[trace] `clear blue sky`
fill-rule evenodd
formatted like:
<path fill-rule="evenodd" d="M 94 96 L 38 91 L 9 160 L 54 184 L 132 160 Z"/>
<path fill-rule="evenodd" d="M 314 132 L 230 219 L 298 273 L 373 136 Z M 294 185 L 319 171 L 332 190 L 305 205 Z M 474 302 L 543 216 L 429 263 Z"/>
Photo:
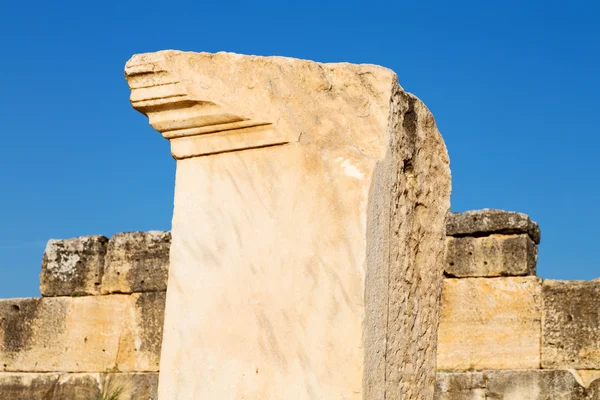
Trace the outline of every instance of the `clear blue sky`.
<path fill-rule="evenodd" d="M 133 53 L 170 49 L 289 56 L 327 62 L 379 63 L 396 71 L 402 86 L 422 99 L 432 109 L 449 150 L 453 175 L 452 210 L 499 208 L 528 213 L 542 228 L 538 273 L 545 278 L 588 279 L 600 276 L 598 244 L 600 220 L 600 196 L 598 152 L 600 145 L 598 118 L 600 106 L 600 6 L 598 2 L 517 1 L 391 2 L 315 1 L 289 2 L 257 1 L 243 3 L 224 1 L 167 2 L 141 1 L 0 1 L 1 88 L 0 203 L 0 297 L 38 296 L 38 276 L 45 242 L 50 238 L 64 238 L 93 234 L 111 235 L 119 231 L 169 229 L 172 210 L 174 167 L 167 141 L 149 127 L 146 118 L 131 109 L 122 67 Z"/>

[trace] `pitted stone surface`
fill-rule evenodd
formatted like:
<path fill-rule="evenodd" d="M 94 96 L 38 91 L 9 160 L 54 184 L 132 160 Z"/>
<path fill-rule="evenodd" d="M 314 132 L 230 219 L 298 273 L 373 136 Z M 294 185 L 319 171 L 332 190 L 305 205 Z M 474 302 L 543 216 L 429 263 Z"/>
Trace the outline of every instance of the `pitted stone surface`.
<path fill-rule="evenodd" d="M 118 233 L 109 239 L 101 288 L 101 294 L 116 293 L 128 293 L 166 290 L 169 264 L 169 250 L 171 242 L 171 232 L 150 231 L 148 232 L 136 232 Z"/>
<path fill-rule="evenodd" d="M 444 370 L 523 369 L 540 367 L 541 295 L 541 279 L 534 277 L 507 277 L 505 278 L 479 278 L 445 279 L 442 295 L 442 311 L 438 333 L 437 369 Z"/>
<path fill-rule="evenodd" d="M 102 387 L 105 393 L 110 393 L 111 388 L 113 390 L 123 388 L 123 394 L 114 400 L 158 400 L 158 373 L 146 373 L 113 373 L 105 375 L 101 375 Z"/>
<path fill-rule="evenodd" d="M 0 400 L 42 400 L 95 399 L 100 395 L 101 391 L 99 377 L 93 374 L 68 374 L 46 373 L 4 373 L 0 372 Z"/>
<path fill-rule="evenodd" d="M 595 382 L 589 389 L 580 385 L 571 373 L 565 370 L 504 370 L 502 371 L 465 372 L 438 372 L 436 380 L 436 392 L 433 400 L 489 400 L 493 399 L 514 400 L 599 400 Z"/>
<path fill-rule="evenodd" d="M 15 372 L 50 372 L 158 371 L 164 312 L 165 292 L 131 294 L 129 295 L 91 296 L 81 297 L 52 297 L 33 299 L 12 299 L 0 300 L 0 371 Z"/>
<path fill-rule="evenodd" d="M 78 400 L 109 399 L 108 395 L 122 388 L 122 394 L 117 398 L 121 400 L 157 400 L 158 373 L 112 373 L 108 374 L 90 373 L 14 373 L 0 372 L 0 400 Z M 100 397 L 103 393 L 105 397 Z"/>
<path fill-rule="evenodd" d="M 459 372 L 438 372 L 436 376 L 436 383 L 434 400 L 486 400 L 486 378 L 483 372 L 469 372 L 465 373 Z"/>
<path fill-rule="evenodd" d="M 586 281 L 569 281 L 545 280 L 543 286 L 542 367 L 547 368 L 600 369 L 600 280 Z"/>
<path fill-rule="evenodd" d="M 527 234 L 506 235 L 502 234 L 493 234 L 483 237 L 458 237 L 446 236 L 446 258 L 445 273 L 453 277 L 490 277 L 536 275 L 537 247 Z"/>
<path fill-rule="evenodd" d="M 101 281 L 104 269 L 104 261 L 108 239 L 103 236 L 85 236 L 63 240 L 51 240 L 47 243 L 42 262 L 42 270 L 40 278 L 40 292 L 44 296 L 99 295 Z"/>
<path fill-rule="evenodd" d="M 541 232 L 538 225 L 534 222 L 525 214 L 501 210 L 491 209 L 483 209 L 457 213 L 449 213 L 446 224 L 446 234 L 449 236 L 481 236 L 496 233 L 511 234 L 527 233 L 536 244 L 540 243 Z"/>

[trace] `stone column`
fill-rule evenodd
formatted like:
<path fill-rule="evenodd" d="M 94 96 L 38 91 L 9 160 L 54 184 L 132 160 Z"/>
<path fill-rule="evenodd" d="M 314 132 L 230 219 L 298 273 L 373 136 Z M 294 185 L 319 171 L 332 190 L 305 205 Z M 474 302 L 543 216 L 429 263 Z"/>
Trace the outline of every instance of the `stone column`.
<path fill-rule="evenodd" d="M 447 151 L 430 112 L 418 99 L 401 88 L 393 71 L 374 65 L 324 64 L 287 58 L 165 51 L 132 56 L 125 69 L 133 107 L 148 116 L 150 124 L 169 140 L 177 166 L 165 327 L 160 368 L 159 396 L 161 400 L 228 399 L 424 399 L 433 397 L 436 342 L 445 232 L 444 220 L 449 207 L 450 177 Z"/>

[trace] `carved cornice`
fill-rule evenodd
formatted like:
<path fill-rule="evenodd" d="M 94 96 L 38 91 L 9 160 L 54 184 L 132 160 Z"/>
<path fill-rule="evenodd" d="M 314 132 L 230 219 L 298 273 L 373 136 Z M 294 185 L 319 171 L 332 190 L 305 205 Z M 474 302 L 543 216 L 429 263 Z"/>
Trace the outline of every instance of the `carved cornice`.
<path fill-rule="evenodd" d="M 239 114 L 209 99 L 198 98 L 191 86 L 195 84 L 191 77 L 181 78 L 179 70 L 170 63 L 170 57 L 180 52 L 158 52 L 135 55 L 126 63 L 125 76 L 131 90 L 130 102 L 135 109 L 148 116 L 150 125 L 170 140 L 173 158 L 178 159 L 287 143 L 288 139 L 278 136 L 270 121 L 253 119 Z"/>

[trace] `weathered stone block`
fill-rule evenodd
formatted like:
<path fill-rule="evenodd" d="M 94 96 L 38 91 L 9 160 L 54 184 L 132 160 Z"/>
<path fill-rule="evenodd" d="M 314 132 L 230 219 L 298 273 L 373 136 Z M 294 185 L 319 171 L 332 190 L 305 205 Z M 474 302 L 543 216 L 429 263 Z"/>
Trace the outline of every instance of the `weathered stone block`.
<path fill-rule="evenodd" d="M 45 372 L 58 371 L 75 372 L 130 371 L 158 371 L 164 312 L 164 292 L 127 295 L 95 296 L 77 298 L 61 297 L 30 299 L 16 299 L 0 300 L 0 371 L 23 372 Z"/>
<path fill-rule="evenodd" d="M 115 293 L 127 293 L 166 290 L 169 264 L 169 250 L 171 242 L 171 232 L 150 231 L 148 232 L 138 232 L 118 233 L 109 240 L 101 289 L 102 294 Z"/>
<path fill-rule="evenodd" d="M 110 394 L 115 394 L 117 390 L 123 390 L 117 400 L 157 400 L 158 373 L 122 373 L 110 374 L 88 373 L 20 373 L 0 372 L 0 400 L 81 400 L 108 399 Z M 105 397 L 100 397 L 103 393 Z"/>
<path fill-rule="evenodd" d="M 86 374 L 66 374 L 44 373 L 0 373 L 0 400 L 55 400 L 78 399 L 96 399 L 100 392 L 100 386 L 96 376 Z"/>
<path fill-rule="evenodd" d="M 488 277 L 536 275 L 537 247 L 527 234 L 509 235 L 493 234 L 485 237 L 455 237 L 447 236 L 446 241 L 446 261 L 445 272 L 454 277 Z"/>
<path fill-rule="evenodd" d="M 161 399 L 321 399 L 427 399 L 433 396 L 436 332 L 444 257 L 445 219 L 449 204 L 450 175 L 446 150 L 433 117 L 421 101 L 401 88 L 393 71 L 372 65 L 324 64 L 288 58 L 166 51 L 133 56 L 124 69 L 134 107 L 149 117 L 150 124 L 170 140 L 171 152 L 177 164 L 167 306 L 159 388 Z"/>
<path fill-rule="evenodd" d="M 486 400 L 486 381 L 483 372 L 469 372 L 465 373 L 457 372 L 438 372 L 436 376 L 436 383 L 434 400 Z"/>
<path fill-rule="evenodd" d="M 441 370 L 523 369 L 540 367 L 541 282 L 538 277 L 508 277 L 504 278 L 479 278 L 445 279 L 442 294 L 442 311 L 438 335 L 437 366 Z"/>
<path fill-rule="evenodd" d="M 42 262 L 42 270 L 40 278 L 40 292 L 44 296 L 94 295 L 100 293 L 100 286 L 104 268 L 104 261 L 108 239 L 103 236 L 87 236 L 63 240 L 51 240 L 47 243 Z"/>
<path fill-rule="evenodd" d="M 543 286 L 542 351 L 542 367 L 547 368 L 600 369 L 600 280 L 588 281 L 569 281 L 545 280 Z"/>
<path fill-rule="evenodd" d="M 598 400 L 593 389 L 589 389 L 579 384 L 571 372 L 563 370 L 507 370 L 502 371 L 467 372 L 461 373 L 440 372 L 437 374 L 435 400 L 485 400 L 489 399 L 518 400 Z"/>
<path fill-rule="evenodd" d="M 527 371 L 487 371 L 485 375 L 486 377 L 486 388 L 487 398 L 492 399 L 519 400 L 545 400 L 568 399 L 577 400 L 589 398 L 585 388 L 581 386 L 569 371 L 535 370 Z"/>
<path fill-rule="evenodd" d="M 123 389 L 123 393 L 117 400 L 154 400 L 158 399 L 158 373 L 119 373 L 117 374 L 108 374 L 107 376 L 103 376 L 102 383 L 105 393 L 110 393 L 109 389 Z"/>
<path fill-rule="evenodd" d="M 526 215 L 521 213 L 490 209 L 483 209 L 457 213 L 449 213 L 446 223 L 446 234 L 449 236 L 482 236 L 495 233 L 508 234 L 519 234 L 524 233 L 529 235 L 535 244 L 539 244 L 541 235 L 539 226 Z"/>

